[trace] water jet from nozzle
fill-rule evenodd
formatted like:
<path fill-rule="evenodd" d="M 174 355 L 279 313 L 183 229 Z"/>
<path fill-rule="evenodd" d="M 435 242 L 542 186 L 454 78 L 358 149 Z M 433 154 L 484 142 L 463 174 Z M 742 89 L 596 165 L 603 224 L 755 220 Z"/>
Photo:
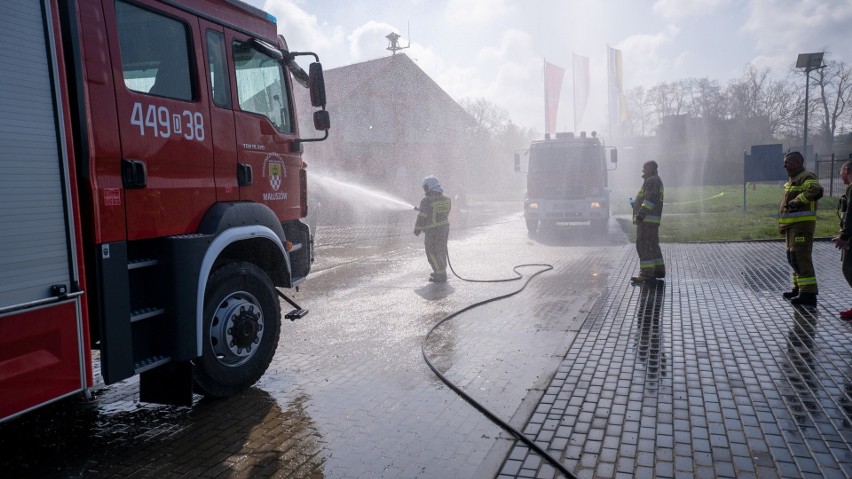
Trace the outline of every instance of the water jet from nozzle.
<path fill-rule="evenodd" d="M 318 183 L 323 189 L 329 193 L 344 199 L 354 204 L 357 203 L 375 209 L 380 209 L 394 211 L 409 211 L 413 208 L 418 211 L 417 207 L 403 200 L 381 191 L 369 188 L 364 186 L 346 182 L 311 172 L 310 177 Z"/>

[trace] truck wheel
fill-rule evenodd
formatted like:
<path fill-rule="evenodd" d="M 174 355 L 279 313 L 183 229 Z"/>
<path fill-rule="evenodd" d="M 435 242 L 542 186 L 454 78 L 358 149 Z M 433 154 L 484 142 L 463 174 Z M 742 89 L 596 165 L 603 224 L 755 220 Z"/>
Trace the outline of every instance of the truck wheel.
<path fill-rule="evenodd" d="M 264 373 L 271 362 L 278 343 L 280 332 L 280 308 L 273 284 L 265 272 L 254 264 L 242 262 L 224 264 L 210 275 L 205 293 L 202 356 L 194 361 L 194 384 L 196 391 L 206 396 L 217 397 L 231 396 L 253 385 Z"/>
<path fill-rule="evenodd" d="M 529 233 L 535 234 L 538 230 L 539 226 L 539 220 L 537 219 L 531 219 L 527 218 L 526 220 L 525 218 L 527 228 Z"/>

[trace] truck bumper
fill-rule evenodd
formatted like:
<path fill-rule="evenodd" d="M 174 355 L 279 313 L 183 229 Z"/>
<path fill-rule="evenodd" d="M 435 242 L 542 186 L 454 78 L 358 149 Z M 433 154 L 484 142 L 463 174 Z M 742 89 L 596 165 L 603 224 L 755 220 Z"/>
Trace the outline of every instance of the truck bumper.
<path fill-rule="evenodd" d="M 524 213 L 525 219 L 559 223 L 576 223 L 607 219 L 609 215 L 608 202 L 601 200 L 582 200 L 560 201 L 527 199 L 525 203 Z"/>

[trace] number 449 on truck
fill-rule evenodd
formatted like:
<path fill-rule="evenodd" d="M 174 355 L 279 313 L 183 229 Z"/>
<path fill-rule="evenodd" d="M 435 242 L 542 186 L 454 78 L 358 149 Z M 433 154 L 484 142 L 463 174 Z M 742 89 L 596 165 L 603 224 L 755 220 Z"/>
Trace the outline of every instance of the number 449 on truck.
<path fill-rule="evenodd" d="M 306 313 L 277 288 L 297 288 L 310 273 L 312 235 L 301 219 L 307 215 L 306 169 L 301 157 L 303 143 L 327 138 L 329 125 L 321 65 L 315 53 L 290 51 L 272 16 L 237 0 L 7 0 L 0 21 L 0 253 L 0 422 L 66 396 L 89 390 L 94 384 L 91 348 L 99 350 L 100 371 L 107 385 L 139 374 L 141 401 L 191 405 L 193 392 L 216 397 L 232 395 L 251 386 L 265 373 L 277 346 L 281 325 L 280 296 L 296 308 L 285 317 L 294 319 Z M 301 138 L 293 98 L 295 83 L 308 88 L 318 138 Z M 307 73 L 296 64 L 297 56 L 314 57 Z"/>

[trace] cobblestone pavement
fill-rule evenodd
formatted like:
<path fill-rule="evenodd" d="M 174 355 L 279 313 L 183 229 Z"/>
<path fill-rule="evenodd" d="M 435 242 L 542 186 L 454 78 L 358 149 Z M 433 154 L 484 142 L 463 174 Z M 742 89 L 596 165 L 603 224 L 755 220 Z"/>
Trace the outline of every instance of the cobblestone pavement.
<path fill-rule="evenodd" d="M 839 255 L 829 242 L 818 242 L 813 253 L 821 291 L 817 308 L 794 308 L 779 297 L 790 281 L 782 244 L 775 242 L 747 243 L 663 245 L 668 271 L 667 281 L 639 287 L 628 282 L 636 267 L 636 254 L 626 246 L 620 274 L 613 275 L 607 291 L 597 301 L 529 421 L 524 432 L 579 477 L 610 478 L 699 478 L 734 477 L 835 478 L 852 477 L 852 323 L 839 319 L 838 312 L 852 307 L 852 293 L 840 273 Z M 514 446 L 498 477 L 554 477 L 554 469 L 522 444 Z"/>
<path fill-rule="evenodd" d="M 555 269 L 533 281 L 524 294 L 471 311 L 442 329 L 426 352 L 448 377 L 498 415 L 526 433 L 580 477 L 852 477 L 852 324 L 837 318 L 838 311 L 852 307 L 852 292 L 841 276 L 838 255 L 828 242 L 817 243 L 814 254 L 821 291 L 819 307 L 795 309 L 779 297 L 790 281 L 781 242 L 663 245 L 669 275 L 665 282 L 642 287 L 629 285 L 638 263 L 634 249 L 612 225 L 607 237 L 596 237 L 583 228 L 527 238 L 522 219 L 503 204 L 479 204 L 476 210 L 456 219 L 450 247 L 458 272 L 473 278 L 505 277 L 512 264 L 550 261 Z M 139 404 L 135 379 L 95 390 L 92 402 L 71 397 L 0 427 L 0 477 L 75 478 L 79 477 L 192 478 L 326 477 L 337 478 L 555 477 L 554 470 L 446 388 L 424 365 L 419 351 L 425 332 L 445 314 L 516 287 L 451 281 L 443 286 L 426 283 L 421 239 L 411 237 L 411 213 L 389 228 L 320 226 L 312 281 L 293 297 L 311 308 L 310 320 L 287 322 L 272 366 L 256 387 L 236 397 L 215 401 L 198 399 L 191 409 Z"/>

